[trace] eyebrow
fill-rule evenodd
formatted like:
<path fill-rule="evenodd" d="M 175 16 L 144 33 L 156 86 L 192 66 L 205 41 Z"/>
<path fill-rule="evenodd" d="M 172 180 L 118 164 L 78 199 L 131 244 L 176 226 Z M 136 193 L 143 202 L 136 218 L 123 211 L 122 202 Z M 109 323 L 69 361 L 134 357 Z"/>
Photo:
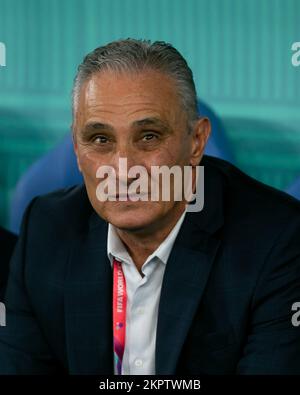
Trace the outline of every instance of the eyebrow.
<path fill-rule="evenodd" d="M 161 128 L 164 131 L 170 131 L 170 128 L 168 124 L 164 122 L 160 119 L 155 117 L 150 117 L 135 121 L 132 124 L 133 127 L 147 127 L 152 126 Z M 85 134 L 104 131 L 113 131 L 114 129 L 111 125 L 100 122 L 91 122 L 86 124 L 82 130 L 82 133 Z"/>
<path fill-rule="evenodd" d="M 92 123 L 87 123 L 82 130 L 83 133 L 95 132 L 104 131 L 104 130 L 108 131 L 112 131 L 113 129 L 113 127 L 111 125 L 99 122 L 90 122 Z"/>
<path fill-rule="evenodd" d="M 145 118 L 140 120 L 134 121 L 132 125 L 137 127 L 150 126 L 155 126 L 160 128 L 164 130 L 165 131 L 169 131 L 170 129 L 169 125 L 161 120 L 161 119 L 154 117 L 148 117 L 150 118 Z"/>

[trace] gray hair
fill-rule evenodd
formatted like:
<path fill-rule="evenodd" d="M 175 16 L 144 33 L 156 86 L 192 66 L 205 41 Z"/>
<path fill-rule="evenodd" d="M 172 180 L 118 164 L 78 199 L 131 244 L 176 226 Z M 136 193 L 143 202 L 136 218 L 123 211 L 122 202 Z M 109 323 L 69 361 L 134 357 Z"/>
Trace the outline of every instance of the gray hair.
<path fill-rule="evenodd" d="M 73 106 L 73 118 L 77 107 L 81 88 L 84 82 L 88 81 L 92 75 L 102 70 L 125 71 L 131 72 L 132 71 L 139 72 L 143 70 L 150 69 L 163 72 L 170 76 L 175 81 L 182 104 L 186 112 L 189 124 L 198 118 L 197 105 L 197 96 L 192 72 L 183 56 L 170 44 L 162 41 L 156 41 L 152 43 L 148 40 L 126 39 L 112 42 L 104 46 L 97 48 L 84 57 L 83 62 L 79 65 L 77 73 L 75 77 L 72 94 Z"/>

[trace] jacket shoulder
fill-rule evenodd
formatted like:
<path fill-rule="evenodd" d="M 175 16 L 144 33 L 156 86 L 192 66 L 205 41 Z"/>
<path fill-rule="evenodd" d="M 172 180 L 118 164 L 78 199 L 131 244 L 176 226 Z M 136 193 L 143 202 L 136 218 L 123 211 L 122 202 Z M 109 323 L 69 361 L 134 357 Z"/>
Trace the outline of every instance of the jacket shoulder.
<path fill-rule="evenodd" d="M 43 229 L 54 226 L 57 231 L 61 229 L 63 233 L 67 229 L 71 232 L 75 232 L 80 228 L 87 225 L 90 216 L 93 210 L 88 198 L 85 186 L 83 185 L 79 185 L 66 188 L 60 189 L 47 194 L 38 196 L 32 200 L 29 206 L 30 212 L 30 221 L 34 226 L 36 228 L 40 227 Z"/>
<path fill-rule="evenodd" d="M 242 212 L 250 216 L 258 217 L 262 220 L 278 221 L 288 217 L 298 217 L 300 220 L 300 201 L 288 194 L 253 178 L 232 164 L 224 160 L 204 155 L 201 164 L 207 168 L 209 176 L 221 179 L 225 193 L 226 203 L 231 212 L 236 211 L 240 216 Z"/>

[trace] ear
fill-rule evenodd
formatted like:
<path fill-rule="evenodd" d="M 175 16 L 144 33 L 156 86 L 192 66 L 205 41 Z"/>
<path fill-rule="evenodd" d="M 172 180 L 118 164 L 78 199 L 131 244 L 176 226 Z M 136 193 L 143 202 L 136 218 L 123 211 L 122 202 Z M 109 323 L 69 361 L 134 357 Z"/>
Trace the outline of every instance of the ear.
<path fill-rule="evenodd" d="M 211 125 L 209 119 L 206 117 L 200 117 L 194 124 L 192 132 L 192 150 L 190 160 L 190 165 L 194 166 L 199 165 L 203 155 L 205 147 L 211 131 Z"/>
<path fill-rule="evenodd" d="M 73 146 L 77 161 L 77 165 L 80 172 L 82 172 L 82 170 L 80 164 L 78 152 L 78 145 L 76 135 L 75 128 L 73 124 L 71 127 L 72 132 L 72 136 Z"/>

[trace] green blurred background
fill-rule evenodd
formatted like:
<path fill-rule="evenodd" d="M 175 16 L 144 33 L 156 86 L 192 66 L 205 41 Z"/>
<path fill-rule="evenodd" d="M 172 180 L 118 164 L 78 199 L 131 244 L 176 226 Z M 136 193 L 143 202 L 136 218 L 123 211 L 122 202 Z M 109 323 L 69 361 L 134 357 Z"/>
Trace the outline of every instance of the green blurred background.
<path fill-rule="evenodd" d="M 300 173 L 300 69 L 291 65 L 291 44 L 300 40 L 300 0 L 27 0 L 0 0 L 0 41 L 6 44 L 6 67 L 0 67 L 0 224 L 7 227 L 10 200 L 17 182 L 29 166 L 53 146 L 68 132 L 71 121 L 70 94 L 76 68 L 86 53 L 98 46 L 116 39 L 130 37 L 170 41 L 187 59 L 194 73 L 198 96 L 211 106 L 223 120 L 238 166 L 247 173 L 264 182 L 284 190 Z"/>

